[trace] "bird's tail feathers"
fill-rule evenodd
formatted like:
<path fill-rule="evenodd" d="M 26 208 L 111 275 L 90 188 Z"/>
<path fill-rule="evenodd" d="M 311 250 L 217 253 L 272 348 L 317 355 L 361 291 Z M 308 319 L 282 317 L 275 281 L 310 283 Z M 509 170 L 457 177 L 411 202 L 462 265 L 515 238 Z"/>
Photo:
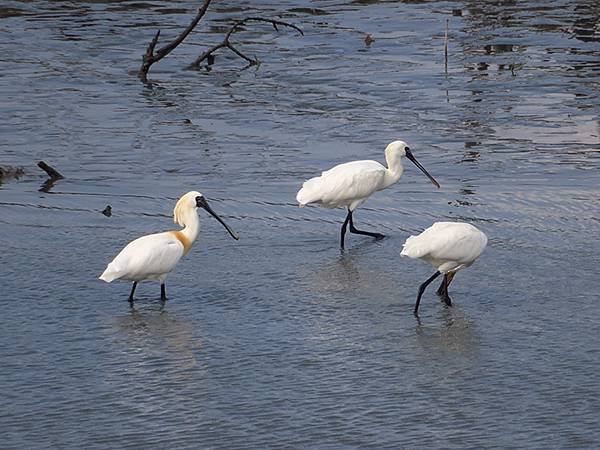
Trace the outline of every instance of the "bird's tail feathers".
<path fill-rule="evenodd" d="M 304 207 L 308 202 L 307 194 L 303 187 L 297 194 L 296 199 L 298 202 L 300 207 Z"/>
<path fill-rule="evenodd" d="M 403 248 L 400 255 L 412 258 L 419 258 L 427 253 L 427 250 L 422 244 L 418 238 L 418 236 L 410 236 L 403 245 Z"/>
<path fill-rule="evenodd" d="M 319 177 L 314 177 L 304 182 L 302 187 L 297 194 L 296 199 L 300 205 L 302 207 L 316 200 L 317 199 L 313 193 L 318 184 Z"/>
<path fill-rule="evenodd" d="M 118 269 L 112 264 L 109 264 L 104 272 L 100 275 L 99 279 L 109 283 L 114 280 L 119 278 L 120 276 Z"/>

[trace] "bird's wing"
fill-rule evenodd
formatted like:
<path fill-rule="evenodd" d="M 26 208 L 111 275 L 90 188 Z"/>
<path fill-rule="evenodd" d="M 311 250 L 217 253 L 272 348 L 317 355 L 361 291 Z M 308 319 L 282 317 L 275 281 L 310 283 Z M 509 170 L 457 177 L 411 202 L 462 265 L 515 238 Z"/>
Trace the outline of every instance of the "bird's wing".
<path fill-rule="evenodd" d="M 383 187 L 386 168 L 376 161 L 366 160 L 364 161 L 354 161 L 338 165 L 322 173 L 320 177 L 313 178 L 305 182 L 297 197 L 300 203 L 304 204 L 314 202 L 335 206 L 342 205 L 353 199 L 364 199 Z"/>
<path fill-rule="evenodd" d="M 487 237 L 480 231 L 469 224 L 449 222 L 437 222 L 417 236 L 412 236 L 407 239 L 401 254 L 414 258 L 420 258 L 426 256 L 439 261 L 455 261 L 461 263 L 469 263 L 476 259 L 483 251 L 487 243 Z"/>
<path fill-rule="evenodd" d="M 117 256 L 109 265 L 111 269 L 119 274 L 117 278 L 134 278 L 167 273 L 171 271 L 175 266 L 184 253 L 184 248 L 180 241 L 171 234 L 167 232 L 154 234 L 141 237 L 129 243 Z"/>

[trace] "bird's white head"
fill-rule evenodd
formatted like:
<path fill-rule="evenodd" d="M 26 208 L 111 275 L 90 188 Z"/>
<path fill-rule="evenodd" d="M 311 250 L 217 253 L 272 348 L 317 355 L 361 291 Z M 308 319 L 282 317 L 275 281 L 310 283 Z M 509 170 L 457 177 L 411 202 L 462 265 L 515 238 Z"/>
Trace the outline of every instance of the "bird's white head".
<path fill-rule="evenodd" d="M 182 196 L 177 202 L 174 209 L 173 213 L 174 217 L 174 222 L 179 224 L 180 226 L 184 227 L 188 224 L 189 220 L 189 214 L 193 212 L 196 216 L 196 210 L 198 206 L 197 201 L 197 197 L 204 198 L 200 192 L 194 191 L 190 191 Z"/>
<path fill-rule="evenodd" d="M 190 191 L 182 196 L 175 205 L 174 212 L 174 222 L 175 222 L 184 227 L 191 226 L 194 230 L 195 235 L 197 236 L 196 232 L 199 227 L 198 216 L 196 211 L 198 207 L 203 208 L 226 228 L 229 233 L 234 239 L 238 240 L 239 238 L 236 232 L 229 227 L 212 209 L 209 205 L 206 199 L 200 192 L 194 191 Z"/>
<path fill-rule="evenodd" d="M 389 143 L 385 150 L 385 156 L 389 168 L 396 168 L 401 175 L 403 168 L 400 158 L 406 157 L 418 167 L 430 180 L 435 186 L 439 188 L 439 184 L 416 159 L 413 155 L 407 144 L 404 141 L 399 140 Z"/>
<path fill-rule="evenodd" d="M 402 157 L 406 156 L 406 150 L 408 149 L 408 145 L 403 141 L 397 140 L 392 142 L 386 147 L 385 152 L 386 157 L 390 157 L 394 156 L 398 157 Z"/>

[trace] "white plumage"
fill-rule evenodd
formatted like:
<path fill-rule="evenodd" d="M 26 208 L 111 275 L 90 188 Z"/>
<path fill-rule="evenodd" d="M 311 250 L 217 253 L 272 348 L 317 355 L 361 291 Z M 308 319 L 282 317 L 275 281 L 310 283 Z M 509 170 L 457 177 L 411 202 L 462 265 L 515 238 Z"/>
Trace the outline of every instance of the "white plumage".
<path fill-rule="evenodd" d="M 176 265 L 184 254 L 185 248 L 181 241 L 171 232 L 164 232 L 144 236 L 136 239 L 128 244 L 114 259 L 99 278 L 107 282 L 120 279 L 138 282 L 144 280 L 157 280 L 163 283 L 167 275 Z"/>
<path fill-rule="evenodd" d="M 191 248 L 198 236 L 200 229 L 200 223 L 197 212 L 198 207 L 204 208 L 220 222 L 235 239 L 239 239 L 236 233 L 211 209 L 203 195 L 196 191 L 190 191 L 179 199 L 174 209 L 174 221 L 185 228 L 181 229 L 143 236 L 129 243 L 109 264 L 99 279 L 109 282 L 117 279 L 134 281 L 129 299 L 132 303 L 137 283 L 144 280 L 158 280 L 161 284 L 161 299 L 166 300 L 165 280 L 168 274 Z"/>
<path fill-rule="evenodd" d="M 312 178 L 305 182 L 296 197 L 301 207 L 313 202 L 327 208 L 346 207 L 353 211 L 365 201 L 372 194 L 389 186 L 399 179 L 403 170 L 402 166 L 396 174 L 388 173 L 388 169 L 378 162 L 370 160 L 362 160 L 340 164 L 326 171 L 322 172 L 321 176 Z"/>
<path fill-rule="evenodd" d="M 321 176 L 312 178 L 304 182 L 296 197 L 301 207 L 312 203 L 328 208 L 345 207 L 349 211 L 341 231 L 341 247 L 344 248 L 344 238 L 347 225 L 350 224 L 350 233 L 368 235 L 379 239 L 385 237 L 381 234 L 357 230 L 353 223 L 352 212 L 369 198 L 373 193 L 386 188 L 397 182 L 402 176 L 404 169 L 401 159 L 405 156 L 409 159 L 426 174 L 435 186 L 440 187 L 437 182 L 423 167 L 415 158 L 404 141 L 394 141 L 385 148 L 385 156 L 388 167 L 387 168 L 378 162 L 369 160 L 354 161 L 337 165 L 329 170 L 322 172 Z"/>
<path fill-rule="evenodd" d="M 419 258 L 434 266 L 438 271 L 420 286 L 414 312 L 417 313 L 421 297 L 426 287 L 440 274 L 444 274 L 444 280 L 438 291 L 447 305 L 451 307 L 451 300 L 448 294 L 448 287 L 457 271 L 469 266 L 481 255 L 487 244 L 487 236 L 473 225 L 465 223 L 449 222 L 437 222 L 416 236 L 410 236 L 406 241 L 400 254 L 412 258 Z"/>

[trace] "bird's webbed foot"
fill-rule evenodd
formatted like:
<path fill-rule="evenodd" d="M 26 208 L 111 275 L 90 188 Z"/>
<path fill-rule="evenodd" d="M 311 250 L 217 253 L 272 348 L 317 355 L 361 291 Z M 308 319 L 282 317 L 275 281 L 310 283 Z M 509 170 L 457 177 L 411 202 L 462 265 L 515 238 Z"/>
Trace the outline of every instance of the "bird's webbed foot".
<path fill-rule="evenodd" d="M 354 227 L 354 226 L 351 221 L 350 224 L 350 232 L 354 234 L 364 235 L 372 237 L 376 239 L 376 240 L 380 240 L 384 238 L 386 236 L 380 233 L 372 232 L 371 232 L 360 230 Z"/>

